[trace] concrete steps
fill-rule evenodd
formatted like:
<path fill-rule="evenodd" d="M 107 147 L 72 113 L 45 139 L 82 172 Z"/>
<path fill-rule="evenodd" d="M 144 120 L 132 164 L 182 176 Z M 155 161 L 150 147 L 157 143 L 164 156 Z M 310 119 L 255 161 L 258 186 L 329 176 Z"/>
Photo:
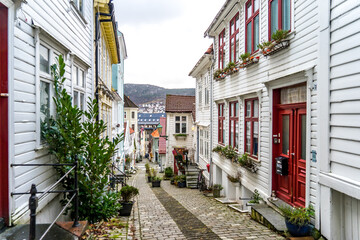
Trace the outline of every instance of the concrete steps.
<path fill-rule="evenodd" d="M 285 224 L 284 217 L 277 211 L 273 209 L 273 208 L 266 204 L 256 204 L 252 206 L 251 207 L 251 217 L 256 221 L 262 224 L 272 230 L 276 231 L 280 233 L 284 233 L 287 229 Z"/>
<path fill-rule="evenodd" d="M 197 184 L 197 180 L 199 171 L 196 167 L 190 165 L 188 169 L 186 169 L 186 182 L 187 188 L 196 189 L 198 188 Z"/>

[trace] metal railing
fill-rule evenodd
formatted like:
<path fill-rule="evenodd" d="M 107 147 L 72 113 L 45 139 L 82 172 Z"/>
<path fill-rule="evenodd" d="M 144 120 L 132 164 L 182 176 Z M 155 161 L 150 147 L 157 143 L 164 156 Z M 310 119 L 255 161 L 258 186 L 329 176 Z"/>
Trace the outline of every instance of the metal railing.
<path fill-rule="evenodd" d="M 110 185 L 112 189 L 118 190 L 118 184 L 120 183 L 122 187 L 126 185 L 126 181 L 129 177 L 126 173 L 119 169 L 115 164 L 116 163 L 112 163 L 112 168 L 110 178 Z M 116 169 L 121 175 L 120 176 L 114 173 Z"/>
<path fill-rule="evenodd" d="M 44 198 L 47 194 L 56 193 L 74 193 L 71 197 L 67 203 L 49 226 L 42 235 L 39 239 L 40 240 L 44 239 L 45 236 L 50 230 L 57 220 L 63 213 L 74 199 L 74 220 L 73 227 L 79 226 L 79 199 L 78 176 L 78 161 L 76 155 L 74 163 L 67 163 L 61 164 L 57 163 L 53 164 L 11 164 L 11 167 L 23 166 L 24 167 L 37 166 L 35 167 L 49 166 L 53 167 L 68 166 L 74 166 L 69 170 L 56 182 L 43 191 L 37 191 L 35 184 L 32 184 L 29 192 L 24 192 L 16 193 L 12 192 L 11 195 L 23 195 L 30 194 L 29 202 L 30 216 L 29 236 L 29 240 L 35 240 L 36 234 L 36 212 L 38 205 L 38 201 Z M 55 187 L 66 177 L 70 174 L 74 170 L 74 190 L 54 190 Z M 38 198 L 37 194 L 41 194 Z"/>

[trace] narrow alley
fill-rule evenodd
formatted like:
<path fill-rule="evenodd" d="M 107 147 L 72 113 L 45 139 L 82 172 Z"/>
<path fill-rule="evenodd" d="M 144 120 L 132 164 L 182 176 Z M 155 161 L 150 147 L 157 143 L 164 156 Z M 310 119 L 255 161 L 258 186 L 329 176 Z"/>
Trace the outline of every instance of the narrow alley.
<path fill-rule="evenodd" d="M 251 219 L 249 213 L 240 213 L 227 207 L 227 205 L 216 201 L 214 198 L 204 196 L 198 189 L 178 188 L 170 184 L 170 181 L 161 181 L 161 188 L 153 188 L 146 182 L 144 162 L 138 165 L 139 171 L 131 178 L 131 183 L 139 189 L 139 194 L 136 198 L 136 204 L 130 217 L 129 225 L 133 220 L 135 224 L 135 239 L 194 239 L 282 239 L 284 238 Z"/>

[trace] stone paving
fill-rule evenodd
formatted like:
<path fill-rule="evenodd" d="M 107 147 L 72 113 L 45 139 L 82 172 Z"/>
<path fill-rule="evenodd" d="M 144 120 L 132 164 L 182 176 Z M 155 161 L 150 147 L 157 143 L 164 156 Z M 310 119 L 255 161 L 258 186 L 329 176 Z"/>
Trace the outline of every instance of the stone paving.
<path fill-rule="evenodd" d="M 129 225 L 133 223 L 135 231 L 133 237 L 129 233 L 130 239 L 224 239 L 228 240 L 233 239 L 282 239 L 284 238 L 260 224 L 252 220 L 248 213 L 239 213 L 218 202 L 210 197 L 206 197 L 197 190 L 184 188 L 178 188 L 172 185 L 167 181 L 161 181 L 161 189 L 151 188 L 145 178 L 145 171 L 142 162 L 139 166 L 139 171 L 133 178 L 130 184 L 138 187 L 140 193 L 136 200 L 133 213 L 129 220 Z M 176 212 L 182 213 L 176 215 Z M 205 237 L 202 233 L 206 233 Z"/>

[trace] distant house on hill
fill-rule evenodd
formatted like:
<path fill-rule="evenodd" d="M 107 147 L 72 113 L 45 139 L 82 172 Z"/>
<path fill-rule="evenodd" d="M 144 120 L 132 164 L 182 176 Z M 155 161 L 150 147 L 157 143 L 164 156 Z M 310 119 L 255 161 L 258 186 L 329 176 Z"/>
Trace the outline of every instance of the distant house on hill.
<path fill-rule="evenodd" d="M 180 166 L 175 159 L 175 155 L 181 155 L 185 158 L 185 153 L 188 152 L 189 159 L 193 162 L 194 160 L 195 145 L 193 139 L 195 132 L 194 121 L 195 123 L 195 96 L 173 95 L 166 95 L 166 102 L 165 111 L 167 115 L 166 126 L 166 135 L 168 136 L 166 160 L 165 167 L 173 167 L 175 172 L 177 172 Z"/>

